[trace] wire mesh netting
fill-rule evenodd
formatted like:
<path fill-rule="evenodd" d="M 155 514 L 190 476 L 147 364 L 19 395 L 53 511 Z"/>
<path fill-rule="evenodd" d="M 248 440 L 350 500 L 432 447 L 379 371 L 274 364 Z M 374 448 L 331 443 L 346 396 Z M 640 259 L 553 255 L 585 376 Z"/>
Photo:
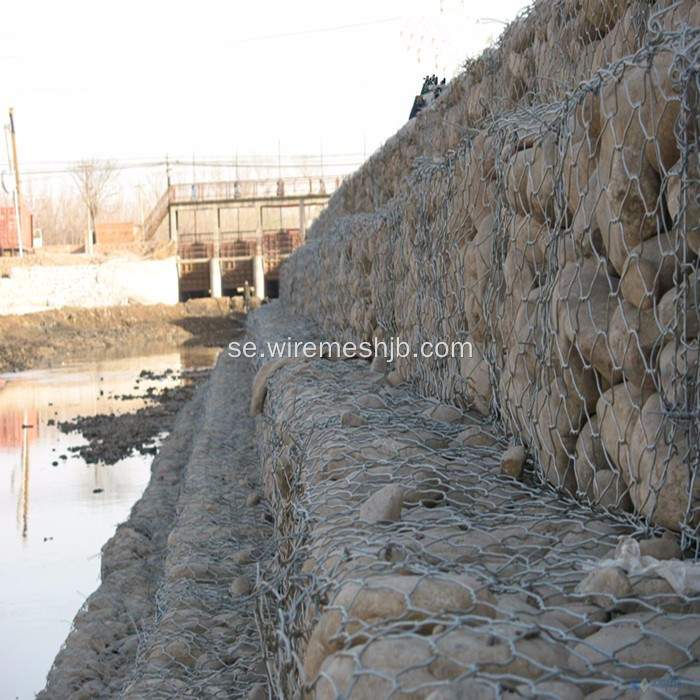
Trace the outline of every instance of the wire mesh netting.
<path fill-rule="evenodd" d="M 154 475 L 169 488 L 151 493 L 106 551 L 109 585 L 89 599 L 57 664 L 46 695 L 151 697 L 398 698 L 633 698 L 700 696 L 700 516 L 698 512 L 700 168 L 698 161 L 700 11 L 696 2 L 537 1 L 505 35 L 340 188 L 280 277 L 284 306 L 257 311 L 251 326 L 259 347 L 266 339 L 403 340 L 412 351 L 393 362 L 319 359 L 270 362 L 252 382 L 265 498 L 256 493 L 256 465 L 240 388 L 248 384 L 245 370 L 221 359 L 206 398 L 187 414 L 192 425 L 163 452 Z M 413 353 L 426 343 L 470 344 L 465 356 Z"/>
<path fill-rule="evenodd" d="M 392 383 L 407 381 L 419 393 L 482 416 L 496 443 L 451 454 L 451 432 L 446 453 L 396 436 L 426 429 L 424 418 L 407 412 L 390 429 L 379 422 L 356 389 L 377 392 L 363 375 L 330 362 L 321 372 L 324 400 L 305 389 L 302 365 L 280 369 L 263 434 L 270 474 L 287 473 L 282 489 L 274 478 L 267 486 L 277 503 L 282 581 L 266 599 L 275 612 L 265 637 L 278 656 L 270 675 L 284 696 L 306 691 L 318 697 L 452 697 L 443 686 L 449 679 L 455 697 L 527 696 L 578 697 L 697 696 L 697 607 L 694 563 L 661 564 L 675 557 L 698 558 L 700 537 L 697 471 L 700 448 L 698 334 L 700 173 L 698 163 L 700 33 L 697 3 L 538 3 L 446 93 L 446 107 L 426 110 L 344 186 L 283 271 L 281 296 L 292 313 L 315 320 L 328 336 L 341 341 L 402 339 L 414 351 L 427 342 L 471 342 L 471 357 L 410 354 L 393 362 Z M 440 507 L 411 505 L 393 526 L 358 526 L 358 508 L 373 492 L 394 485 L 409 493 L 419 472 L 440 496 Z M 504 486 L 495 471 L 506 437 L 524 448 L 534 467 L 528 487 Z M 455 150 L 435 158 L 456 123 L 457 90 L 468 117 Z M 571 625 L 551 624 L 551 617 L 577 610 Z M 658 527 L 669 532 L 664 540 L 648 540 Z M 340 407 L 361 419 L 345 425 Z M 432 528 L 443 552 L 431 554 Z M 565 500 L 533 487 L 538 480 Z M 446 553 L 454 537 L 465 543 Z M 385 415 L 397 416 L 390 400 Z"/>
<path fill-rule="evenodd" d="M 151 480 L 146 491 L 102 551 L 101 586 L 87 600 L 73 622 L 73 627 L 49 674 L 42 699 L 143 698 L 219 698 L 244 697 L 250 692 L 265 695 L 265 667 L 255 620 L 254 587 L 257 563 L 269 556 L 271 524 L 260 495 L 253 422 L 248 416 L 250 367 L 222 353 L 209 382 L 198 389 L 195 399 L 187 404 L 153 462 Z"/>
<path fill-rule="evenodd" d="M 694 468 L 698 459 L 698 224 L 697 115 L 699 30 L 686 27 L 681 31 L 660 33 L 658 41 L 579 87 L 567 100 L 508 113 L 466 138 L 457 152 L 436 163 L 420 163 L 402 192 L 376 213 L 342 216 L 328 232 L 300 251 L 286 269 L 282 295 L 297 313 L 316 319 L 334 338 L 360 340 L 400 338 L 416 349 L 427 341 L 470 341 L 473 357 L 404 357 L 396 360 L 396 369 L 425 394 L 500 417 L 506 428 L 535 453 L 544 477 L 555 486 L 610 508 L 641 514 L 652 522 L 683 532 L 684 545 L 697 546 Z"/>
<path fill-rule="evenodd" d="M 462 411 L 410 392 L 405 385 L 394 386 L 362 360 L 337 361 L 319 359 L 286 363 L 268 377 L 263 416 L 258 423 L 264 487 L 275 519 L 276 557 L 259 571 L 257 619 L 267 657 L 271 697 L 361 698 L 622 697 L 650 684 L 661 697 L 696 696 L 700 692 L 699 631 L 700 596 L 694 582 L 695 565 L 671 559 L 681 555 L 678 540 L 633 518 L 597 513 L 552 489 L 542 489 L 534 469 L 527 469 L 519 481 L 503 474 L 502 457 L 508 444 L 497 424 L 474 412 Z M 258 343 L 277 333 L 305 339 L 298 328 L 268 306 L 258 318 Z"/>

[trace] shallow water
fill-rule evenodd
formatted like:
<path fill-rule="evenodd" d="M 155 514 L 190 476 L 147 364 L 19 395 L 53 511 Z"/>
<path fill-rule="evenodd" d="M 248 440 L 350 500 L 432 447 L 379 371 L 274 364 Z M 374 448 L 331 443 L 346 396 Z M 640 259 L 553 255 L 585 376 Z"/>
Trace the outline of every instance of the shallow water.
<path fill-rule="evenodd" d="M 210 348 L 187 348 L 164 354 L 92 362 L 12 374 L 0 374 L 0 549 L 4 561 L 0 581 L 0 660 L 0 698 L 31 698 L 43 688 L 50 665 L 69 631 L 73 617 L 89 595 L 99 584 L 100 550 L 149 483 L 151 457 L 136 454 L 113 465 L 88 465 L 67 448 L 86 443 L 79 434 L 62 434 L 52 422 L 70 420 L 79 415 L 131 412 L 145 404 L 141 399 L 119 400 L 121 394 L 143 394 L 150 385 L 158 390 L 178 384 L 180 380 L 172 377 L 159 381 L 135 380 L 143 369 L 156 373 L 211 366 L 218 351 Z"/>

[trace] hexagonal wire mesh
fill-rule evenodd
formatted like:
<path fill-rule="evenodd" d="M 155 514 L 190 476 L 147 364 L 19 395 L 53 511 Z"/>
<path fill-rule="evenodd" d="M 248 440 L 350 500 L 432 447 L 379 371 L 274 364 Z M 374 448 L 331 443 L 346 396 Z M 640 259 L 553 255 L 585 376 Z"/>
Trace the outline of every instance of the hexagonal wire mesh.
<path fill-rule="evenodd" d="M 316 360 L 312 380 L 297 366 L 283 370 L 272 380 L 261 441 L 280 541 L 277 565 L 261 576 L 270 584 L 260 601 L 259 624 L 274 658 L 268 667 L 274 688 L 287 698 L 305 688 L 320 697 L 441 697 L 446 683 L 463 682 L 464 697 L 499 695 L 616 697 L 650 684 L 660 696 L 698 695 L 698 588 L 669 574 L 660 563 L 677 546 L 618 538 L 664 528 L 678 533 L 687 557 L 698 555 L 698 333 L 700 173 L 698 163 L 700 30 L 681 23 L 665 26 L 663 12 L 651 16 L 645 47 L 603 69 L 556 101 L 550 93 L 531 93 L 510 112 L 502 104 L 441 161 L 424 160 L 407 176 L 399 193 L 376 212 L 323 218 L 310 242 L 287 265 L 281 294 L 294 312 L 313 319 L 335 340 L 401 339 L 416 349 L 424 340 L 471 340 L 472 358 L 398 357 L 393 368 L 422 394 L 483 414 L 471 427 L 491 435 L 481 444 L 454 445 L 460 435 L 411 410 L 409 398 L 383 394 L 384 408 L 371 408 L 363 398 L 378 389 L 361 370 Z M 360 526 L 352 509 L 383 483 L 414 494 L 408 515 L 393 525 Z M 536 468 L 533 478 L 561 493 L 509 484 L 493 472 L 507 434 L 528 448 Z M 339 403 L 371 420 L 371 439 L 340 425 L 331 407 Z M 585 577 L 583 567 L 612 557 L 616 562 Z M 446 439 L 449 451 L 436 455 L 430 439 Z M 596 516 L 572 500 L 574 496 L 602 514 Z"/>

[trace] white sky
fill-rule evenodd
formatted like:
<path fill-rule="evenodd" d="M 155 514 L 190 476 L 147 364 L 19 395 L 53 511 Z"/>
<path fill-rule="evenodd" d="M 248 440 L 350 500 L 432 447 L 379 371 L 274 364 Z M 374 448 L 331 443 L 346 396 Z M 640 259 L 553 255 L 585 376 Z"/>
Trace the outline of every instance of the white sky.
<path fill-rule="evenodd" d="M 453 77 L 466 57 L 475 55 L 504 29 L 498 22 L 475 22 L 479 16 L 509 21 L 527 2 L 523 0 L 493 0 L 489 3 L 454 0 L 355 0 L 351 2 L 258 0 L 254 2 L 203 0 L 192 2 L 149 0 L 22 0 L 4 4 L 0 19 L 0 124 L 7 121 L 7 107 L 14 106 L 20 166 L 90 157 L 128 158 L 198 157 L 240 154 L 276 154 L 304 154 L 331 154 L 372 152 L 403 125 L 425 74 Z"/>

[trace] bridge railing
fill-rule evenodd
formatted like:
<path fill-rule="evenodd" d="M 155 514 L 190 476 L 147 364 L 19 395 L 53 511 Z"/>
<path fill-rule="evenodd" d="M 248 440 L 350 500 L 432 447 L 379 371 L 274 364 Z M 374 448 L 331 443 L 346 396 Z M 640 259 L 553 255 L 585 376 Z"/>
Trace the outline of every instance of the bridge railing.
<path fill-rule="evenodd" d="M 333 176 L 324 178 L 318 177 L 302 177 L 282 178 L 278 180 L 269 179 L 261 180 L 248 180 L 176 184 L 171 187 L 172 193 L 170 203 L 176 203 L 231 200 L 242 198 L 288 196 L 329 195 L 336 191 L 342 182 L 342 177 Z"/>

